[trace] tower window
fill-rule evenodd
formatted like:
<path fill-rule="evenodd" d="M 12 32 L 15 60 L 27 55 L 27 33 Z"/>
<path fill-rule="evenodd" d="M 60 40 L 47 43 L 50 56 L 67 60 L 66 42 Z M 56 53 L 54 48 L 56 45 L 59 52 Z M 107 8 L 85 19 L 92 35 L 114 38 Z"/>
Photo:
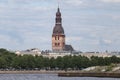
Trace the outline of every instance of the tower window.
<path fill-rule="evenodd" d="M 55 41 L 57 39 L 55 35 Z"/>
<path fill-rule="evenodd" d="M 57 46 L 57 43 L 55 43 L 55 46 Z"/>
<path fill-rule="evenodd" d="M 60 43 L 58 43 L 58 46 L 60 46 Z"/>

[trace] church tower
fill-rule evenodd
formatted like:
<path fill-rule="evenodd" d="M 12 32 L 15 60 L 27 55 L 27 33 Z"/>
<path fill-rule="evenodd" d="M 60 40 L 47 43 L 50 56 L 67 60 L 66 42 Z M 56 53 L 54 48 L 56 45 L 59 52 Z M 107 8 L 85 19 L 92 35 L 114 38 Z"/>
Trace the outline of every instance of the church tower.
<path fill-rule="evenodd" d="M 53 30 L 52 39 L 52 50 L 55 51 L 63 51 L 65 47 L 65 37 L 64 30 L 62 26 L 62 22 L 61 13 L 59 7 L 58 8 L 56 14 L 55 22 L 55 26 Z"/>

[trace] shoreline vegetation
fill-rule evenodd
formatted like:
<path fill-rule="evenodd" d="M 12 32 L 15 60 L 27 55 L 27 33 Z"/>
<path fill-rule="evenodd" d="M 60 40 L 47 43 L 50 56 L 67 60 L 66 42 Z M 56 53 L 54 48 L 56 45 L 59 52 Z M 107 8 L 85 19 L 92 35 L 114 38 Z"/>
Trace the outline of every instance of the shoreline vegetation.
<path fill-rule="evenodd" d="M 72 55 L 60 57 L 54 58 L 55 57 L 49 58 L 41 56 L 37 56 L 27 55 L 19 56 L 14 53 L 11 52 L 5 49 L 0 49 L 0 70 L 10 70 L 8 71 L 13 70 L 13 71 L 16 70 L 66 70 L 64 71 L 69 70 L 80 70 L 93 66 L 108 66 L 112 64 L 119 64 L 120 62 L 120 57 L 113 56 L 111 57 L 103 57 L 93 56 L 89 58 L 85 56 L 77 55 L 79 56 L 73 55 L 72 57 Z"/>
<path fill-rule="evenodd" d="M 66 71 L 48 71 L 42 70 L 38 71 L 34 70 L 24 70 L 20 71 L 0 71 L 0 74 L 53 74 L 64 73 Z"/>

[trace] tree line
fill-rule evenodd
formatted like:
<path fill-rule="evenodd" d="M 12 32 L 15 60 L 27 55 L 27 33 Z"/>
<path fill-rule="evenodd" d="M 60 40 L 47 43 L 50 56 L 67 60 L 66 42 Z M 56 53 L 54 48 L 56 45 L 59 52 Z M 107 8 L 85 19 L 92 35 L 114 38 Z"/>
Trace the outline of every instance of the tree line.
<path fill-rule="evenodd" d="M 84 56 L 68 56 L 53 58 L 48 58 L 40 56 L 25 55 L 21 56 L 17 56 L 16 54 L 5 49 L 0 49 L 0 70 L 34 70 L 32 69 L 37 70 L 42 70 L 40 69 L 48 70 L 68 70 L 66 69 L 78 70 L 92 66 L 101 66 L 110 65 L 112 63 L 120 63 L 120 58 L 115 56 L 109 57 L 103 57 L 105 58 L 101 57 L 93 56 L 89 58 Z"/>

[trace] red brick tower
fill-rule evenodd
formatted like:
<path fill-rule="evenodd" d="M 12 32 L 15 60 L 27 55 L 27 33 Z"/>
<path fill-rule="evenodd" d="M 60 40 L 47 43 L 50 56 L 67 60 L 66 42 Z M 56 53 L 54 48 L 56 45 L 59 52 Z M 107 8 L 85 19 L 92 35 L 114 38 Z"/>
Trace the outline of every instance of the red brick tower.
<path fill-rule="evenodd" d="M 52 50 L 55 51 L 63 51 L 65 46 L 65 37 L 64 30 L 62 26 L 62 21 L 60 9 L 58 8 L 57 12 L 56 13 L 55 26 L 53 30 L 52 39 Z"/>

